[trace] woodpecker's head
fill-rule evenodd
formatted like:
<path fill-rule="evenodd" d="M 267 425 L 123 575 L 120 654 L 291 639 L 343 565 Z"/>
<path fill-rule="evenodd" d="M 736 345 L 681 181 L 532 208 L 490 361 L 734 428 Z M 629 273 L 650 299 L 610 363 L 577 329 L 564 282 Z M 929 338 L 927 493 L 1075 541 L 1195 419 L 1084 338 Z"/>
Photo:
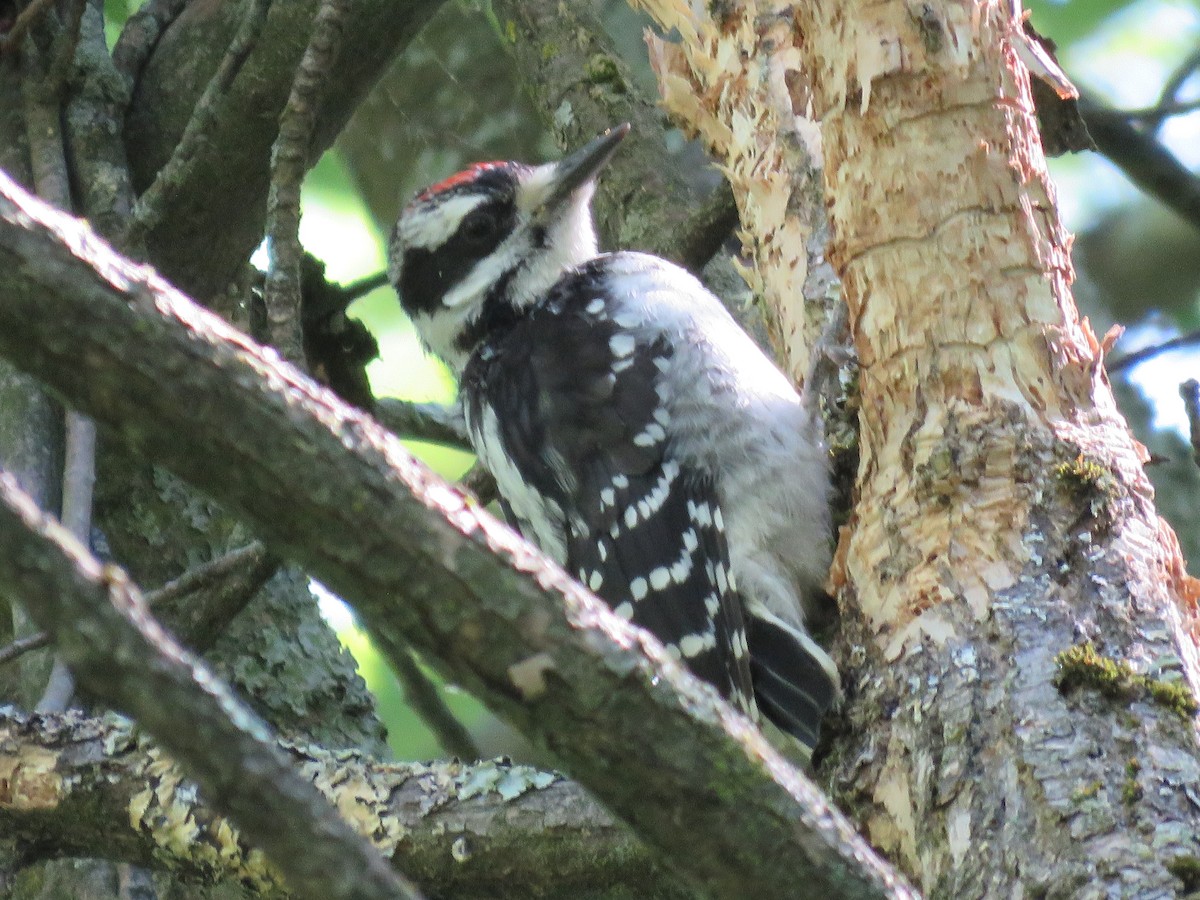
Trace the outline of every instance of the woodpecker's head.
<path fill-rule="evenodd" d="M 402 212 L 390 239 L 389 275 L 426 348 L 460 372 L 479 341 L 493 328 L 539 300 L 565 271 L 597 255 L 597 245 L 589 207 L 596 177 L 630 127 L 625 124 L 609 130 L 563 160 L 534 168 L 515 162 L 481 162 L 418 193 Z"/>

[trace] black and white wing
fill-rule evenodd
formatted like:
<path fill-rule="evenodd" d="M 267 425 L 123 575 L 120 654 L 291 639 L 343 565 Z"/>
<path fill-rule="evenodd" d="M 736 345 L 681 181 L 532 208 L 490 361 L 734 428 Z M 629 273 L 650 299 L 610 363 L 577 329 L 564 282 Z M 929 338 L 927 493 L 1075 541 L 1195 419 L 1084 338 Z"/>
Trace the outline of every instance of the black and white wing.
<path fill-rule="evenodd" d="M 464 406 L 473 440 L 524 532 L 624 617 L 651 632 L 695 673 L 752 715 L 755 710 L 743 610 L 732 584 L 724 525 L 712 477 L 672 455 L 666 428 L 663 370 L 673 353 L 667 342 L 618 326 L 600 291 L 587 292 L 595 277 L 586 266 L 575 278 L 475 354 L 462 379 Z"/>

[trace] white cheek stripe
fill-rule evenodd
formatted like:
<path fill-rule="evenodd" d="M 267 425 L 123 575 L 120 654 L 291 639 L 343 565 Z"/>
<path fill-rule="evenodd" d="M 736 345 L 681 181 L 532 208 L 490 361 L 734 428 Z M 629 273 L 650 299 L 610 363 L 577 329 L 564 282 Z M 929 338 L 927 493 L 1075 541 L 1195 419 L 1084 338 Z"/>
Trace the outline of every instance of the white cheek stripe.
<path fill-rule="evenodd" d="M 415 213 L 403 220 L 402 231 L 402 243 L 409 248 L 434 248 L 442 245 L 456 232 L 464 217 L 487 200 L 486 196 L 478 194 L 449 198 L 428 209 L 418 209 Z"/>
<path fill-rule="evenodd" d="M 442 303 L 444 307 L 452 309 L 474 301 L 480 300 L 486 291 L 500 279 L 508 269 L 515 265 L 516 252 L 512 246 L 501 245 L 496 251 L 478 262 L 469 274 L 442 296 Z"/>

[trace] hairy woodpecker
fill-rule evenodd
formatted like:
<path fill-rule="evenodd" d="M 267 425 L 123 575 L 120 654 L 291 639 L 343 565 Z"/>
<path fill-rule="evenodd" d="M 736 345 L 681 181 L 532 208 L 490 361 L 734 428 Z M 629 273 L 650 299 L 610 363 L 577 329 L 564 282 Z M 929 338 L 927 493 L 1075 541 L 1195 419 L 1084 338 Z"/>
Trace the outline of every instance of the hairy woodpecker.
<path fill-rule="evenodd" d="M 558 163 L 532 167 L 514 162 L 481 162 L 418 193 L 401 214 L 389 242 L 390 277 L 425 346 L 458 375 L 466 423 L 477 454 L 496 478 L 505 510 L 521 531 L 624 617 L 655 634 L 672 654 L 754 718 L 760 713 L 811 748 L 823 713 L 837 694 L 837 669 L 805 630 L 805 599 L 817 596 L 829 565 L 828 473 L 816 423 L 793 387 L 711 294 L 690 273 L 657 257 L 633 252 L 599 254 L 589 207 L 596 177 L 630 127 L 622 124 Z"/>

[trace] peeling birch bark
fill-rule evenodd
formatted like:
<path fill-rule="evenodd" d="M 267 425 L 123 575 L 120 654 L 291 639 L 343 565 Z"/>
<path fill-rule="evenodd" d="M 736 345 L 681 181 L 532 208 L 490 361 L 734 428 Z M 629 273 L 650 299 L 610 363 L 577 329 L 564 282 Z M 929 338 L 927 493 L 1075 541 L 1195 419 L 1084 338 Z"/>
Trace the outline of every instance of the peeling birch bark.
<path fill-rule="evenodd" d="M 832 271 L 825 258 L 826 224 L 820 192 L 822 156 L 819 133 L 811 121 L 792 109 L 790 84 L 797 77 L 801 56 L 793 36 L 791 2 L 709 4 L 687 3 L 682 0 L 630 0 L 632 6 L 645 9 L 665 31 L 677 30 L 683 41 L 671 44 L 651 33 L 646 34 L 651 64 L 657 76 L 664 105 L 679 125 L 699 136 L 709 148 L 732 187 L 741 223 L 740 236 L 755 265 L 738 267 L 754 293 L 764 303 L 767 326 L 776 354 L 797 384 L 809 376 L 811 349 L 837 296 Z"/>
<path fill-rule="evenodd" d="M 1011 5 L 996 0 L 687 4 L 679 0 L 636 0 L 683 39 L 677 46 L 651 40 L 668 109 L 696 129 L 726 162 L 747 229 L 767 231 L 756 252 L 760 287 L 786 335 L 803 334 L 800 290 L 775 268 L 769 247 L 787 243 L 777 258 L 795 260 L 801 243 L 778 225 L 780 187 L 797 158 L 775 148 L 809 119 L 820 128 L 825 185 L 832 235 L 830 256 L 841 278 L 862 370 L 858 494 L 830 576 L 843 608 L 842 665 L 848 696 L 844 721 L 820 774 L 877 847 L 892 856 L 931 897 L 1161 897 L 1195 887 L 1200 866 L 1200 763 L 1195 724 L 1198 583 L 1186 574 L 1174 535 L 1156 514 L 1144 454 L 1115 407 L 1103 363 L 1108 346 L 1079 318 L 1071 296 L 1070 240 L 1058 216 L 1038 137 L 1027 74 L 1016 53 Z M 779 107 L 770 72 L 782 71 L 791 106 Z M 808 357 L 785 339 L 794 374 Z"/>
<path fill-rule="evenodd" d="M 873 840 L 934 896 L 1162 896 L 1181 887 L 1178 873 L 1200 854 L 1200 807 L 1194 797 L 1200 770 L 1194 716 L 1197 583 L 1186 575 L 1173 532 L 1156 515 L 1141 448 L 1115 407 L 1103 363 L 1107 347 L 1078 316 L 1071 295 L 1070 237 L 1060 223 L 1040 146 L 1028 78 L 1011 41 L 1018 25 L 998 2 L 848 3 L 825 0 L 797 6 L 796 28 L 812 93 L 799 98 L 822 124 L 834 264 L 841 275 L 862 370 L 858 500 L 831 574 L 842 596 L 854 699 L 828 775 Z M 1060 689 L 1074 648 L 1091 645 L 1099 661 L 1073 690 Z M 1139 681 L 1105 694 L 1104 667 L 1122 666 Z"/>

